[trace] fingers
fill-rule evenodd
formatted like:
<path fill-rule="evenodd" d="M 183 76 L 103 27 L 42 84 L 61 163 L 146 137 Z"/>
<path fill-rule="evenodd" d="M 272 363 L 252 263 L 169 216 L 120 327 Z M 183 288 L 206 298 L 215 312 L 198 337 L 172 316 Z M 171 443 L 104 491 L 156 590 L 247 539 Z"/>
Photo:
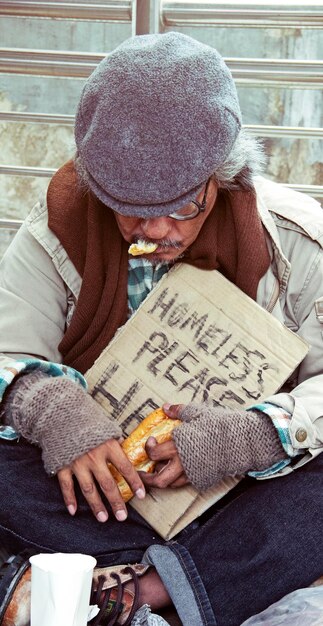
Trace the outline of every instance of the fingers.
<path fill-rule="evenodd" d="M 145 487 L 138 473 L 123 451 L 119 444 L 114 440 L 109 440 L 103 444 L 108 451 L 109 460 L 123 476 L 129 485 L 132 491 L 139 499 L 143 499 L 145 496 Z"/>
<path fill-rule="evenodd" d="M 108 462 L 112 463 L 124 477 L 132 490 L 140 498 L 145 497 L 145 487 L 139 475 L 127 458 L 117 440 L 108 440 L 96 448 L 75 459 L 69 467 L 61 469 L 58 473 L 58 479 L 65 503 L 71 515 L 75 514 L 77 508 L 73 480 L 73 474 L 78 482 L 82 492 L 94 515 L 99 522 L 106 522 L 109 516 L 108 512 L 100 494 L 104 494 L 110 504 L 117 521 L 124 521 L 127 517 L 127 509 L 117 485 L 108 467 Z"/>
<path fill-rule="evenodd" d="M 183 473 L 180 477 L 171 484 L 168 486 L 171 488 L 177 488 L 190 484 L 190 482 L 186 475 Z"/>
<path fill-rule="evenodd" d="M 152 487 L 165 488 L 172 485 L 183 473 L 183 469 L 179 460 L 173 459 L 166 464 L 159 472 L 149 473 L 140 472 L 141 475 L 144 482 L 147 487 Z"/>
<path fill-rule="evenodd" d="M 71 470 L 68 468 L 64 468 L 58 471 L 57 476 L 65 504 L 68 510 L 71 515 L 75 515 L 77 508 L 77 503 L 75 495 L 73 477 Z"/>
<path fill-rule="evenodd" d="M 94 480 L 94 475 L 86 463 L 84 463 L 83 455 L 73 462 L 73 473 L 78 482 L 83 495 L 94 515 L 99 522 L 106 522 L 109 516 L 108 512 L 102 500 Z M 109 492 L 113 493 L 114 488 L 117 490 L 115 482 L 107 467 L 107 484 L 109 487 Z M 96 468 L 96 472 L 98 475 L 97 479 L 99 484 L 100 469 Z M 120 510 L 124 510 L 124 504 L 123 502 L 119 505 Z M 117 501 L 117 493 L 116 496 L 116 503 Z"/>
<path fill-rule="evenodd" d="M 164 403 L 162 407 L 167 416 L 174 419 L 178 419 L 180 416 L 180 414 L 185 405 L 183 404 L 172 405 L 168 403 Z"/>
<path fill-rule="evenodd" d="M 147 439 L 146 450 L 151 460 L 155 461 L 158 467 L 160 467 L 158 462 L 165 461 L 161 464 L 161 469 L 152 473 L 144 473 L 140 472 L 142 479 L 147 487 L 153 487 L 164 488 L 170 486 L 179 486 L 188 482 L 186 477 L 174 442 L 172 441 L 168 441 L 158 445 L 156 441 L 153 437 Z"/>
<path fill-rule="evenodd" d="M 170 440 L 163 443 L 158 444 L 154 437 L 149 437 L 146 442 L 145 449 L 150 459 L 154 461 L 167 460 L 173 457 L 178 454 L 176 446 L 173 440 Z"/>

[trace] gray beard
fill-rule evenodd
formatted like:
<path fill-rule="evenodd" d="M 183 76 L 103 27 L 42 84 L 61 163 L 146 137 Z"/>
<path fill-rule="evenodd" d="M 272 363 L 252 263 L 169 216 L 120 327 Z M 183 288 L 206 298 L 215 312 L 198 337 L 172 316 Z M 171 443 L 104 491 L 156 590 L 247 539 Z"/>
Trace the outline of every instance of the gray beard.
<path fill-rule="evenodd" d="M 180 254 L 176 257 L 176 258 L 169 261 L 164 260 L 152 259 L 145 259 L 153 266 L 171 266 L 175 264 L 175 262 L 182 258 L 184 255 L 184 253 Z"/>

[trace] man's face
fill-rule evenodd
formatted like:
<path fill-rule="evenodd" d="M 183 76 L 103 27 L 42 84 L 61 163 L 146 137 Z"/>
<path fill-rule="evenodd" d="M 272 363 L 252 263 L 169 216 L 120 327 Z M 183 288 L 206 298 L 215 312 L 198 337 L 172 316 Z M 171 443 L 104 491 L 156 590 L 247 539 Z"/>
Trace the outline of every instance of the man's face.
<path fill-rule="evenodd" d="M 155 264 L 162 262 L 171 262 L 184 253 L 184 252 L 196 239 L 205 221 L 212 209 L 214 205 L 217 193 L 217 186 L 215 181 L 211 180 L 208 186 L 206 204 L 206 210 L 200 213 L 194 218 L 190 220 L 179 221 L 167 216 L 145 219 L 146 218 L 129 217 L 123 216 L 115 212 L 115 217 L 120 231 L 123 237 L 130 244 L 141 240 L 158 244 L 156 251 L 148 255 L 143 255 Z M 205 189 L 203 188 L 197 199 L 201 203 Z"/>

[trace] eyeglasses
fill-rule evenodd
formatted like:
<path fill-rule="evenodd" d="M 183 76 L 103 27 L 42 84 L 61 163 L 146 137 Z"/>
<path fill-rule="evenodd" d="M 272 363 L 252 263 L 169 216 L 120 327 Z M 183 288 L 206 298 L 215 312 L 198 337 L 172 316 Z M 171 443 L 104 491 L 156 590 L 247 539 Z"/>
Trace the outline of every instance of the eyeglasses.
<path fill-rule="evenodd" d="M 189 220 L 193 219 L 199 215 L 200 213 L 205 211 L 206 207 L 207 194 L 210 178 L 206 184 L 203 198 L 201 203 L 197 200 L 192 200 L 189 204 L 174 212 L 168 215 L 167 217 L 180 221 Z"/>

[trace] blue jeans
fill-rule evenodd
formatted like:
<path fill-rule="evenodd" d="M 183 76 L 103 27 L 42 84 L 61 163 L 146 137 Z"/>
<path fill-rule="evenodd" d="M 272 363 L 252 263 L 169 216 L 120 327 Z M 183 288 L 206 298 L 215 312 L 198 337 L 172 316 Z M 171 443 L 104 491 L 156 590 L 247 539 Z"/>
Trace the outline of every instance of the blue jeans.
<path fill-rule="evenodd" d="M 198 520 L 178 535 L 175 541 L 165 543 L 130 506 L 127 522 L 117 522 L 112 514 L 107 523 L 101 524 L 96 521 L 78 489 L 79 508 L 75 517 L 71 517 L 66 511 L 56 478 L 50 478 L 44 472 L 39 449 L 22 440 L 16 444 L 0 441 L 0 544 L 13 553 L 29 546 L 37 552 L 52 551 L 88 553 L 96 557 L 98 565 L 102 566 L 146 560 L 154 565 L 168 589 L 184 626 L 238 626 L 251 615 L 259 612 L 294 589 L 307 586 L 323 574 L 323 488 L 323 454 L 297 471 L 282 478 L 262 481 L 246 478 L 224 498 Z"/>

